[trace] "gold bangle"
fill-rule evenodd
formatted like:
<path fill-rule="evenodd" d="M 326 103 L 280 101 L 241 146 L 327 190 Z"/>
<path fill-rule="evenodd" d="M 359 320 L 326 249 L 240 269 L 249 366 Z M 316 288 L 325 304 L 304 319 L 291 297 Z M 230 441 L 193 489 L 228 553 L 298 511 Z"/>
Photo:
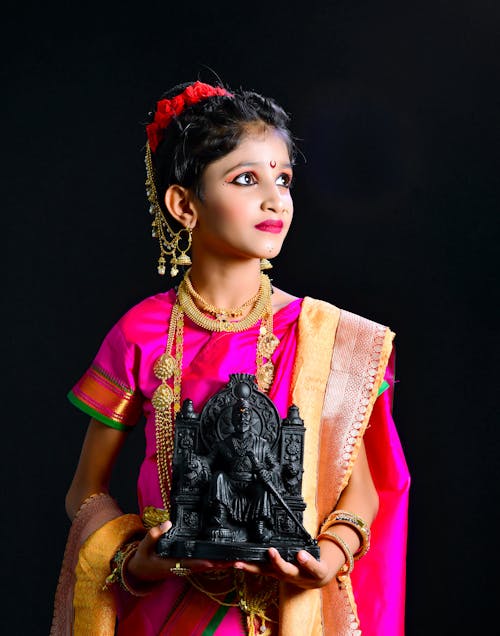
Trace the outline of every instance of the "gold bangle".
<path fill-rule="evenodd" d="M 112 569 L 110 573 L 107 577 L 103 586 L 103 591 L 110 589 L 110 586 L 115 583 L 122 583 L 123 563 L 136 551 L 140 541 L 134 541 L 130 543 L 125 544 L 118 549 L 111 560 Z"/>
<path fill-rule="evenodd" d="M 157 583 L 156 581 L 150 584 L 145 584 L 144 588 L 140 591 L 132 588 L 126 579 L 125 569 L 130 559 L 136 552 L 140 542 L 136 541 L 131 544 L 132 548 L 128 551 L 121 561 L 119 568 L 119 581 L 121 586 L 125 591 L 134 596 L 145 596 L 150 593 L 151 589 L 155 587 Z"/>
<path fill-rule="evenodd" d="M 130 543 L 123 545 L 115 554 L 111 561 L 113 568 L 109 576 L 106 579 L 102 590 L 108 590 L 113 583 L 118 583 L 123 590 L 134 596 L 145 596 L 149 594 L 151 590 L 156 584 L 156 582 L 146 587 L 140 591 L 133 589 L 126 580 L 125 573 L 125 568 L 130 558 L 134 555 L 141 541 L 137 540 Z"/>
<path fill-rule="evenodd" d="M 326 532 L 330 528 L 337 524 L 343 524 L 352 528 L 356 533 L 360 541 L 360 548 L 353 554 L 353 558 L 357 560 L 361 559 L 370 549 L 370 529 L 367 523 L 362 518 L 355 514 L 344 510 L 335 510 L 327 518 L 321 529 L 322 532 Z"/>
<path fill-rule="evenodd" d="M 333 542 L 340 548 L 344 555 L 345 559 L 345 563 L 339 570 L 336 575 L 337 577 L 350 575 L 354 567 L 354 560 L 352 552 L 350 548 L 343 538 L 331 530 L 327 530 L 317 536 L 317 540 L 326 539 Z"/>

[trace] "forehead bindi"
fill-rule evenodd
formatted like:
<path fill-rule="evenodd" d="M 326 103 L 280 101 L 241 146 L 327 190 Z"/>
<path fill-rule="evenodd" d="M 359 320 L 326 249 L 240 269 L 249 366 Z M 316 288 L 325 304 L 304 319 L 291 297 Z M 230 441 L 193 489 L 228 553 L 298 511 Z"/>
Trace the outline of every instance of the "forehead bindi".
<path fill-rule="evenodd" d="M 224 156 L 208 165 L 205 174 L 218 175 L 226 177 L 239 170 L 254 169 L 291 170 L 292 168 L 287 146 L 282 136 L 278 132 L 269 130 L 264 133 L 254 134 L 249 134 L 242 138 L 236 148 Z"/>

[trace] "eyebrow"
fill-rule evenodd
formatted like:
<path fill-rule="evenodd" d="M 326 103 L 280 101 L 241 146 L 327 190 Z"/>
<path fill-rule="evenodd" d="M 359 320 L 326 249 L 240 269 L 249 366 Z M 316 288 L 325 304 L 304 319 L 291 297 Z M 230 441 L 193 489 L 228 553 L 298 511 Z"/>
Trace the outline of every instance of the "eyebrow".
<path fill-rule="evenodd" d="M 223 176 L 226 176 L 233 171 L 241 168 L 257 166 L 261 165 L 265 165 L 269 162 L 265 161 L 258 161 L 252 162 L 248 161 L 246 162 L 242 162 L 234 166 L 225 172 Z M 292 169 L 292 164 L 289 162 L 285 163 L 278 163 L 276 167 Z"/>

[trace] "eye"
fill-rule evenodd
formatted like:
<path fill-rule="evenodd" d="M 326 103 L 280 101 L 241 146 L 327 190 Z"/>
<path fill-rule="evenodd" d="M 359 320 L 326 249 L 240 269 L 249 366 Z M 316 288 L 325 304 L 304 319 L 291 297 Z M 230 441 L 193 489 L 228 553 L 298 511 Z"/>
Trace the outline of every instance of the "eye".
<path fill-rule="evenodd" d="M 286 173 L 281 173 L 276 180 L 276 184 L 283 187 L 290 188 L 292 184 L 292 177 L 290 174 Z"/>
<path fill-rule="evenodd" d="M 245 172 L 235 177 L 231 182 L 231 183 L 244 186 L 248 186 L 253 185 L 257 183 L 255 178 L 253 174 L 249 172 Z"/>

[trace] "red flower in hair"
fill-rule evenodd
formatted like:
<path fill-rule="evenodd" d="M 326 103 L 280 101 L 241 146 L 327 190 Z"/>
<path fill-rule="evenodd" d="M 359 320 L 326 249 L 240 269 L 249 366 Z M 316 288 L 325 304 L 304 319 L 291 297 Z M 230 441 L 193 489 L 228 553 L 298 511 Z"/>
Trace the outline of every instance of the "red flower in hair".
<path fill-rule="evenodd" d="M 186 106 L 192 105 L 198 102 L 213 96 L 232 96 L 232 94 L 220 87 L 215 87 L 198 81 L 187 87 L 182 93 L 170 99 L 158 100 L 153 122 L 146 126 L 146 130 L 149 143 L 152 152 L 155 152 L 159 144 L 163 140 L 164 131 L 174 118 L 180 115 Z"/>

